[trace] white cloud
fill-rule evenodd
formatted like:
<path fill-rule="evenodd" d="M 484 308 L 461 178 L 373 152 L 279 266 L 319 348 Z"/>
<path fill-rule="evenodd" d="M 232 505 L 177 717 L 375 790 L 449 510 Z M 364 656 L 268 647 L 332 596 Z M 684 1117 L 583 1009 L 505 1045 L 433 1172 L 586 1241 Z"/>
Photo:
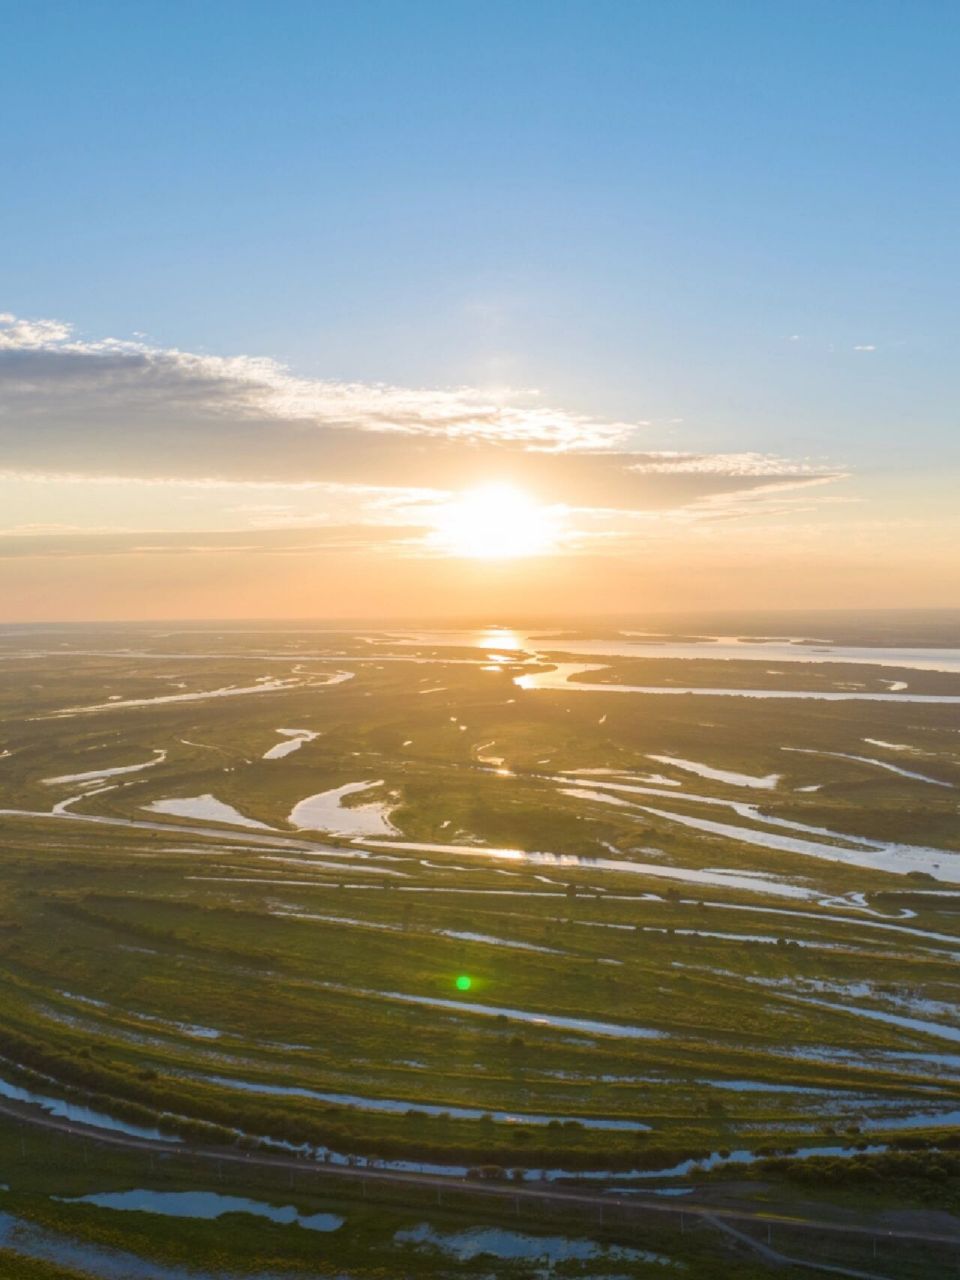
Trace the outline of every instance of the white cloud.
<path fill-rule="evenodd" d="M 70 336 L 70 327 L 62 322 L 51 320 L 38 320 L 32 321 L 18 318 L 11 313 L 1 313 L 0 318 L 0 349 L 37 349 L 65 342 Z"/>
<path fill-rule="evenodd" d="M 610 422 L 545 406 L 539 392 L 485 392 L 476 388 L 430 389 L 300 378 L 270 357 L 205 355 L 128 340 L 80 338 L 61 320 L 20 320 L 7 314 L 0 318 L 0 456 L 9 475 L 225 486 L 350 489 L 386 506 L 413 491 L 438 494 L 502 480 L 526 487 L 543 501 L 628 510 L 680 508 L 714 495 L 741 492 L 772 483 L 803 485 L 833 474 L 828 469 L 752 453 L 709 455 L 644 451 L 635 447 L 640 423 Z"/>
<path fill-rule="evenodd" d="M 447 389 L 408 388 L 383 384 L 347 383 L 295 377 L 284 365 L 268 357 L 204 355 L 122 339 L 83 340 L 75 336 L 72 326 L 57 320 L 24 320 L 5 312 L 0 318 L 0 352 L 8 355 L 5 379 L 12 395 L 19 389 L 50 398 L 81 393 L 89 398 L 126 398 L 144 409 L 166 401 L 186 407 L 228 410 L 238 414 L 341 428 L 441 436 L 445 438 L 519 443 L 549 449 L 604 448 L 624 440 L 637 424 L 604 422 L 535 405 L 540 392 L 499 388 L 489 391 L 466 387 Z M 48 357 L 16 363 L 17 353 Z"/>
<path fill-rule="evenodd" d="M 692 474 L 746 477 L 820 477 L 825 468 L 806 461 L 793 461 L 773 456 L 751 452 L 708 455 L 661 451 L 630 467 L 634 471 L 658 474 Z"/>

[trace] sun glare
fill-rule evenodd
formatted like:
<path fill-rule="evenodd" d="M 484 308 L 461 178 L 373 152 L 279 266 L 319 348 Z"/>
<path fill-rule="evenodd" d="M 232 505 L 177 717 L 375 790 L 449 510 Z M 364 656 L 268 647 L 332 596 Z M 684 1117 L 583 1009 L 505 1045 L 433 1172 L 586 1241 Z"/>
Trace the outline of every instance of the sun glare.
<path fill-rule="evenodd" d="M 490 484 L 464 493 L 440 510 L 436 518 L 436 532 L 430 540 L 448 555 L 484 559 L 505 559 L 546 554 L 555 547 L 560 532 L 557 512 L 538 503 L 528 495 L 508 484 Z"/>

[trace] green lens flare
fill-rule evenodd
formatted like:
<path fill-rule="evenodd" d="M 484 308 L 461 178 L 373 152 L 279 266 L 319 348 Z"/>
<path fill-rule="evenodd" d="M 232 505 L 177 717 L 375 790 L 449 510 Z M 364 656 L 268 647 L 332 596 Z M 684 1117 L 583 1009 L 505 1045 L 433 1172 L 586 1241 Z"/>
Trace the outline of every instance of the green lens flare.
<path fill-rule="evenodd" d="M 455 983 L 456 986 L 459 991 L 467 991 L 471 989 L 472 985 L 472 979 L 466 974 L 457 976 Z"/>

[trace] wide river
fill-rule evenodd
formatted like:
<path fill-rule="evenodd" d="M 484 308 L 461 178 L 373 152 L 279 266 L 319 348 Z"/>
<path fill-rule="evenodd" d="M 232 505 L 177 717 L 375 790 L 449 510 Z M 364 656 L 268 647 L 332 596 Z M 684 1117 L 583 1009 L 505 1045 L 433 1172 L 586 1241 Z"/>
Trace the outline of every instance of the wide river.
<path fill-rule="evenodd" d="M 504 628 L 386 633 L 398 644 L 414 646 L 448 646 L 476 648 L 507 655 L 518 650 L 543 653 L 639 658 L 693 659 L 809 663 L 838 662 L 944 672 L 960 674 L 960 649 L 848 646 L 806 641 L 800 638 L 752 639 L 730 636 L 705 637 L 701 640 L 682 641 L 656 638 L 631 639 L 625 636 L 602 639 L 559 638 L 562 633 L 516 631 Z"/>

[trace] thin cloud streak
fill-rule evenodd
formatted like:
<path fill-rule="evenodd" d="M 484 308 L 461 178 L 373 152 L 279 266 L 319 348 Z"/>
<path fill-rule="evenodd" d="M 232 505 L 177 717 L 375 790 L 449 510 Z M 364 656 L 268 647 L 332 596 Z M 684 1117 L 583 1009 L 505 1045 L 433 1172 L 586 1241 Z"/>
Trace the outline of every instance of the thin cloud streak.
<path fill-rule="evenodd" d="M 38 531 L 32 529 L 0 531 L 0 560 L 51 558 L 218 554 L 240 555 L 365 552 L 407 547 L 429 533 L 429 527 L 416 525 L 390 526 L 356 524 L 352 525 L 317 525 L 310 527 L 203 532 L 193 530 L 178 532 L 44 530 Z"/>

